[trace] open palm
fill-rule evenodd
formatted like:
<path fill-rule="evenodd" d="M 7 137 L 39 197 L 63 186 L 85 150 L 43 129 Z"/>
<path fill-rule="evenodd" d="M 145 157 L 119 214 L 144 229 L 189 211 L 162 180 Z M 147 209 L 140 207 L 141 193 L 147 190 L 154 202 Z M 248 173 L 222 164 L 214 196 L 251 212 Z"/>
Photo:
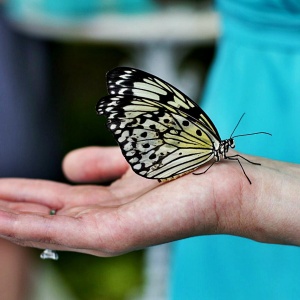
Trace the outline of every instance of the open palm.
<path fill-rule="evenodd" d="M 247 171 L 253 182 L 250 186 L 236 162 L 225 162 L 216 165 L 204 175 L 198 176 L 191 174 L 167 183 L 159 183 L 155 180 L 145 179 L 132 172 L 117 148 L 102 148 L 90 147 L 72 152 L 66 158 L 63 165 L 67 177 L 74 182 L 98 182 L 117 179 L 108 186 L 86 184 L 82 185 L 72 185 L 42 180 L 14 179 L 0 179 L 0 236 L 21 245 L 40 248 L 81 252 L 101 256 L 112 256 L 156 244 L 163 243 L 195 235 L 223 233 L 239 235 L 267 242 L 286 242 L 286 238 L 281 236 L 273 237 L 267 217 L 271 210 L 260 210 L 258 205 L 265 206 L 269 204 L 261 201 L 261 194 L 265 192 L 266 184 L 261 180 L 267 172 L 273 174 L 272 181 L 276 180 L 277 168 L 282 167 L 281 163 L 264 161 L 265 168 L 246 164 Z M 299 174 L 299 170 L 289 166 L 284 169 Z M 49 215 L 51 208 L 58 212 L 53 216 Z M 264 235 L 259 229 L 265 229 Z M 286 171 L 284 176 L 291 176 Z"/>

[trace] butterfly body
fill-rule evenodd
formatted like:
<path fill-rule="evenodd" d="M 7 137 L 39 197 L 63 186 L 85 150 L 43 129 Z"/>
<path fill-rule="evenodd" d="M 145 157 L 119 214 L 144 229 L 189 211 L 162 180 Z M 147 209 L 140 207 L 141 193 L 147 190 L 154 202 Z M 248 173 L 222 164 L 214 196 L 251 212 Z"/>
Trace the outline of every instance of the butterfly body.
<path fill-rule="evenodd" d="M 124 156 L 135 172 L 143 177 L 165 181 L 171 180 L 196 170 L 202 165 L 214 159 L 216 163 L 222 159 L 237 159 L 227 155 L 229 148 L 234 148 L 234 138 L 222 140 L 214 124 L 202 109 L 192 100 L 172 85 L 155 76 L 140 70 L 126 67 L 118 67 L 107 73 L 107 86 L 109 95 L 100 99 L 96 107 L 98 115 L 105 115 L 108 120 L 107 125 L 114 135 L 121 149 Z"/>

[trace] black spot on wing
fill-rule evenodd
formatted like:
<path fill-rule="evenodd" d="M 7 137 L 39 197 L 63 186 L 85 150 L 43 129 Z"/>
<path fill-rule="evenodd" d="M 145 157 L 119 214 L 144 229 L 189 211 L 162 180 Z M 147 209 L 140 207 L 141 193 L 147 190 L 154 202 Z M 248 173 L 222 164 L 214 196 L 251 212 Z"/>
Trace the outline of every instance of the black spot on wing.
<path fill-rule="evenodd" d="M 196 134 L 199 136 L 203 135 L 202 134 L 202 132 L 199 128 L 197 131 L 196 129 Z"/>

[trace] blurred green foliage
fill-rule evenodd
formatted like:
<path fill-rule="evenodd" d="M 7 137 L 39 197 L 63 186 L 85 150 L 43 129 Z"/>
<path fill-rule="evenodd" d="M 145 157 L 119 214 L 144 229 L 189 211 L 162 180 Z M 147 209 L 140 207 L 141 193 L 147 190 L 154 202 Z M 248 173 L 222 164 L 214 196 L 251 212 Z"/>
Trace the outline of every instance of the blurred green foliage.
<path fill-rule="evenodd" d="M 59 263 L 55 263 L 55 266 L 59 271 L 69 288 L 78 299 L 83 300 L 120 300 L 141 294 L 143 282 L 143 251 L 137 251 L 117 257 L 107 258 L 101 258 L 82 254 L 66 252 L 60 253 L 60 258 Z"/>
<path fill-rule="evenodd" d="M 64 153 L 79 147 L 90 145 L 111 145 L 115 144 L 111 134 L 107 130 L 104 117 L 98 117 L 95 108 L 98 99 L 107 94 L 106 87 L 105 75 L 107 71 L 120 64 L 121 60 L 126 58 L 126 52 L 114 47 L 102 47 L 91 44 L 67 44 L 53 43 L 51 46 L 51 55 L 53 96 L 58 104 L 59 115 L 60 117 L 59 121 L 61 130 L 61 137 Z"/>

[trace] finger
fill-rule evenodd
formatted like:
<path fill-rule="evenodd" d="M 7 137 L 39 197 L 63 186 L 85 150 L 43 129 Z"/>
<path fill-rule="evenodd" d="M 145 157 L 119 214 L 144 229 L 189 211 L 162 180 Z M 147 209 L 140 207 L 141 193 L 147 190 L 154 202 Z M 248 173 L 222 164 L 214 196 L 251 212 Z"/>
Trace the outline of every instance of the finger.
<path fill-rule="evenodd" d="M 12 207 L 16 210 L 20 207 L 25 209 L 28 204 L 38 204 L 47 207 L 48 209 L 54 209 L 58 210 L 65 209 L 76 206 L 100 204 L 104 206 L 107 201 L 107 205 L 114 205 L 119 204 L 121 200 L 125 201 L 130 195 L 126 198 L 124 194 L 126 192 L 124 187 L 119 197 L 117 192 L 115 195 L 109 188 L 101 186 L 83 185 L 76 186 L 45 180 L 38 180 L 14 178 L 2 178 L 0 181 L 0 204 L 8 210 Z"/>
<path fill-rule="evenodd" d="M 63 170 L 67 178 L 72 181 L 77 182 L 104 182 L 112 180 L 121 177 L 125 173 L 128 168 L 128 164 L 122 155 L 120 149 L 117 147 L 88 147 L 75 150 L 67 154 L 63 162 Z"/>
<path fill-rule="evenodd" d="M 0 200 L 0 209 L 4 211 L 11 212 L 21 212 L 36 213 L 41 214 L 39 213 L 45 214 L 49 214 L 49 207 L 48 207 L 44 205 L 33 203 L 16 202 L 6 201 Z"/>
<path fill-rule="evenodd" d="M 110 248 L 112 241 L 109 225 L 111 217 L 110 209 L 103 209 L 103 224 L 101 228 L 93 222 L 93 218 L 89 215 L 85 217 L 68 217 L 63 215 L 35 214 L 21 213 L 17 214 L 0 210 L 0 237 L 22 246 L 46 249 L 72 251 L 90 254 L 100 256 L 112 256 Z"/>
<path fill-rule="evenodd" d="M 13 242 L 23 246 L 27 246 L 39 248 L 46 248 L 50 247 L 55 250 L 65 248 L 67 247 L 62 245 L 68 245 L 70 240 L 70 236 L 76 236 L 79 231 L 80 233 L 80 226 L 73 221 L 76 219 L 55 216 L 55 220 L 49 213 L 37 215 L 39 214 L 17 213 L 19 214 L 0 210 L 0 236 Z M 78 239 L 78 246 L 83 239 Z M 71 225 L 72 233 L 71 235 L 69 229 Z"/>
<path fill-rule="evenodd" d="M 53 209 L 61 209 L 64 205 L 64 199 L 69 189 L 69 185 L 65 184 L 43 180 L 22 179 L 14 178 L 4 178 L 0 180 L 0 198 L 1 200 L 17 202 L 24 203 L 38 203 Z"/>

